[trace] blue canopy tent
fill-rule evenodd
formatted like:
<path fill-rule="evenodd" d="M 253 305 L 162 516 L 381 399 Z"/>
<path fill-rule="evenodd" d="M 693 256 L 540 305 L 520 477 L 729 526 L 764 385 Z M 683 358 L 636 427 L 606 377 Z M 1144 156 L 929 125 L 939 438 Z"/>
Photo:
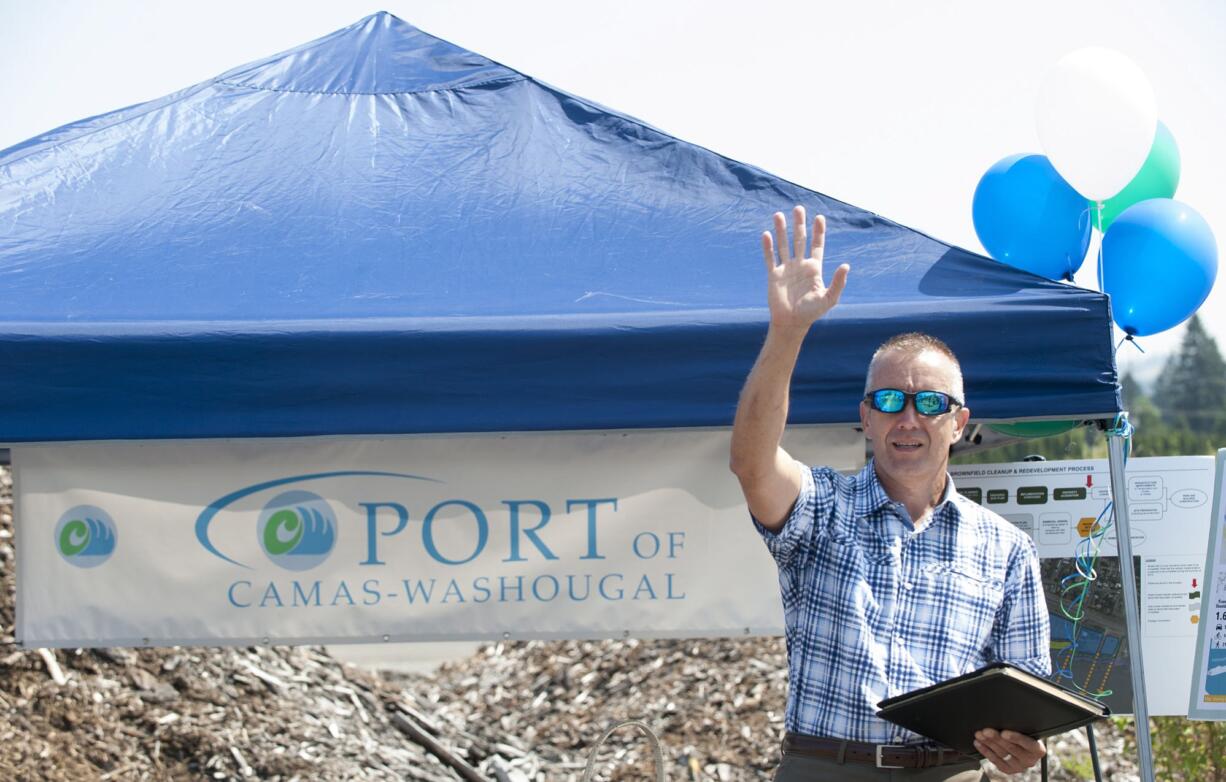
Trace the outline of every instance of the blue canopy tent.
<path fill-rule="evenodd" d="M 792 423 L 855 425 L 865 369 L 873 349 L 894 333 L 922 329 L 944 338 L 964 360 L 969 403 L 977 419 L 1111 418 L 1121 411 L 1107 297 L 1008 267 L 684 141 L 417 30 L 383 12 L 333 34 L 154 101 L 82 120 L 0 152 L 0 442 L 727 426 L 768 321 L 758 238 L 773 213 L 800 203 L 828 215 L 827 263 L 854 269 L 842 302 L 811 334 L 793 382 Z M 1132 658 L 1139 724 L 1146 724 L 1139 648 Z M 1117 503 L 1121 555 L 1131 559 L 1125 503 Z M 1137 617 L 1131 568 L 1122 568 L 1131 630 Z M 1112 438 L 1112 484 L 1123 485 L 1122 444 Z"/>
<path fill-rule="evenodd" d="M 978 420 L 1110 417 L 1120 409 L 1106 297 L 1013 269 L 691 144 L 419 31 L 382 12 L 314 42 L 147 103 L 72 123 L 0 153 L 0 442 L 713 426 L 731 424 L 737 395 L 765 332 L 767 317 L 758 237 L 772 213 L 802 203 L 829 216 L 828 265 L 850 262 L 854 270 L 842 304 L 812 333 L 794 383 L 793 423 L 854 423 L 867 360 L 878 343 L 901 330 L 925 330 L 945 338 L 964 359 L 970 403 Z"/>

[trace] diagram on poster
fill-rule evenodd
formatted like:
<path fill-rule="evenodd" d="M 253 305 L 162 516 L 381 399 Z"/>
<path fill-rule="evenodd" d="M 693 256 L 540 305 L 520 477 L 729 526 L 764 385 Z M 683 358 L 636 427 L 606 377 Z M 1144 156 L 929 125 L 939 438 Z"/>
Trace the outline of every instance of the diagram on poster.
<path fill-rule="evenodd" d="M 1204 584 L 1199 594 L 1201 606 L 1188 716 L 1195 719 L 1226 720 L 1226 449 L 1218 450 L 1215 468 L 1214 504 L 1208 546 L 1210 552 L 1203 571 Z"/>
<path fill-rule="evenodd" d="M 1111 499 L 1110 474 L 1106 459 L 957 466 L 950 469 L 959 492 L 995 511 L 1029 534 L 1038 548 L 1051 623 L 1053 680 L 1104 701 L 1116 714 L 1132 712 L 1129 641 L 1113 524 L 1108 510 Z M 1147 699 L 1150 715 L 1186 714 L 1186 702 L 1182 695 L 1192 678 L 1191 666 L 1200 612 L 1199 592 L 1205 561 L 1213 471 L 1211 457 L 1155 457 L 1130 459 L 1126 472 L 1131 534 L 1139 595 L 1142 654 L 1145 666 Z M 1094 577 L 1081 595 L 1069 591 L 1069 583 L 1078 580 L 1077 556 L 1087 562 L 1098 532 Z"/>
<path fill-rule="evenodd" d="M 1074 558 L 1047 558 L 1040 562 L 1051 625 L 1053 681 L 1105 702 L 1115 714 L 1132 711 L 1132 692 L 1126 617 L 1117 556 L 1099 560 L 1095 567 L 1098 578 L 1096 584 L 1110 587 L 1090 589 L 1080 607 L 1081 621 L 1073 623 L 1060 607 L 1061 581 L 1075 570 Z M 1138 569 L 1139 558 L 1134 558 L 1134 568 Z"/>

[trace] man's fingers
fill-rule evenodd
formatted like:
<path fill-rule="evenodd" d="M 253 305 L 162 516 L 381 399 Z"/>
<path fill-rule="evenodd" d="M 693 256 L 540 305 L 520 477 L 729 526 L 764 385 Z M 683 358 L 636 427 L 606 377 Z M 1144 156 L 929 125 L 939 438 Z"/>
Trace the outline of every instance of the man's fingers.
<path fill-rule="evenodd" d="M 975 747 L 1003 773 L 1017 773 L 1033 766 L 1046 752 L 1042 743 L 1030 737 L 1014 732 L 999 732 L 989 729 L 976 732 Z"/>
<path fill-rule="evenodd" d="M 833 276 L 831 283 L 828 289 L 828 295 L 831 301 L 831 306 L 837 304 L 845 287 L 850 269 L 849 264 L 842 264 L 837 269 Z"/>
<path fill-rule="evenodd" d="M 977 750 L 999 770 L 1006 773 L 1011 773 L 1021 770 L 1021 764 L 1008 753 L 1003 752 L 986 742 L 975 741 L 975 746 Z"/>
<path fill-rule="evenodd" d="M 1046 752 L 1044 745 L 1039 741 L 1023 734 L 1012 731 L 1002 731 L 999 735 L 998 745 L 1008 754 L 1025 762 L 1029 765 L 1041 758 Z"/>
<path fill-rule="evenodd" d="M 787 264 L 791 259 L 788 246 L 787 227 L 785 217 L 781 212 L 776 212 L 773 219 L 775 236 L 775 242 L 781 263 Z"/>
<path fill-rule="evenodd" d="M 762 247 L 766 266 L 768 270 L 773 270 L 777 264 L 777 260 L 775 255 L 772 237 L 770 231 L 764 231 L 762 235 Z"/>
<path fill-rule="evenodd" d="M 820 262 L 824 248 L 825 219 L 822 215 L 814 219 L 813 237 L 811 246 L 806 223 L 806 209 L 801 205 L 796 205 L 792 211 L 793 224 L 791 241 L 789 241 L 787 219 L 780 211 L 773 215 L 774 245 L 778 252 L 779 263 L 785 264 L 811 257 L 815 258 Z M 812 248 L 806 252 L 807 246 Z"/>
<path fill-rule="evenodd" d="M 806 223 L 806 213 L 803 206 L 797 205 L 793 211 L 794 232 L 792 257 L 799 260 L 807 257 L 805 253 L 806 246 L 808 242 L 807 238 Z"/>
<path fill-rule="evenodd" d="M 824 254 L 824 249 L 826 226 L 826 218 L 822 215 L 817 215 L 814 219 L 812 238 L 812 246 L 809 256 L 814 258 L 820 262 Z"/>

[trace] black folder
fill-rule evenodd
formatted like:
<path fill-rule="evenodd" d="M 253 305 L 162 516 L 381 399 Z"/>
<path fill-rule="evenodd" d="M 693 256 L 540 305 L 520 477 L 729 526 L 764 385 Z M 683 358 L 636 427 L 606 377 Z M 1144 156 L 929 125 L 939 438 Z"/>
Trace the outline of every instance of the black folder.
<path fill-rule="evenodd" d="M 1109 707 L 1099 702 L 1082 696 L 1007 663 L 995 663 L 967 674 L 882 701 L 878 705 L 878 716 L 942 744 L 968 754 L 979 754 L 973 744 L 975 732 L 985 728 L 1016 731 L 1038 739 L 1072 730 L 1110 715 Z"/>

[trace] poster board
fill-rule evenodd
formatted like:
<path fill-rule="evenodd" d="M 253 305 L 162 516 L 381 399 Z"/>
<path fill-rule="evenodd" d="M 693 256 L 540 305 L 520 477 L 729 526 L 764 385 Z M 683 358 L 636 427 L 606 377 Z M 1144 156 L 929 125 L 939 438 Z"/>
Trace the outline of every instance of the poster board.
<path fill-rule="evenodd" d="M 1103 538 L 1095 567 L 1097 578 L 1085 594 L 1085 618 L 1074 625 L 1060 606 L 1062 581 L 1074 572 L 1077 547 L 1090 533 L 1112 499 L 1108 461 L 1104 460 L 1047 461 L 951 466 L 957 490 L 995 511 L 1031 535 L 1038 549 L 1052 629 L 1053 680 L 1084 693 L 1111 693 L 1099 696 L 1117 714 L 1131 713 L 1133 700 L 1129 655 L 1132 642 L 1128 637 L 1114 525 Z M 1126 464 L 1126 486 L 1136 581 L 1149 715 L 1186 715 L 1186 697 L 1201 606 L 1189 596 L 1203 574 L 1212 485 L 1213 458 L 1206 456 L 1132 458 Z"/>
<path fill-rule="evenodd" d="M 1220 449 L 1216 455 L 1213 512 L 1208 540 L 1208 550 L 1200 596 L 1201 606 L 1191 689 L 1187 715 L 1194 720 L 1226 720 L 1226 449 Z"/>

